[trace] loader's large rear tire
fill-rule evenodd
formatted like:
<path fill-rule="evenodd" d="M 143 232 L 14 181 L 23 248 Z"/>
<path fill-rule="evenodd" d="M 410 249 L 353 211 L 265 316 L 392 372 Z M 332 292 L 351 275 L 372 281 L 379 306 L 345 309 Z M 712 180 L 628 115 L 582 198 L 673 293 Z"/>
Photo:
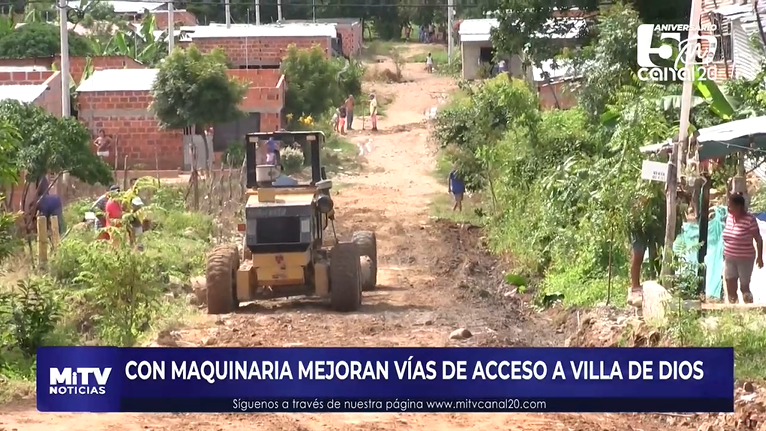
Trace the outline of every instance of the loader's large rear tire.
<path fill-rule="evenodd" d="M 232 312 L 237 308 L 238 304 L 236 298 L 236 273 L 239 267 L 239 252 L 236 246 L 226 245 L 221 245 L 214 248 L 207 256 L 206 275 L 207 299 L 207 308 L 208 314 L 224 314 Z"/>
<path fill-rule="evenodd" d="M 360 267 L 360 255 L 356 244 L 349 242 L 340 242 L 330 251 L 330 299 L 332 308 L 336 311 L 343 312 L 349 312 L 358 310 L 361 304 L 362 294 Z"/>
<path fill-rule="evenodd" d="M 377 284 L 377 245 L 375 232 L 370 231 L 361 231 L 353 233 L 352 240 L 359 250 L 360 256 L 367 256 L 370 260 L 370 277 L 362 281 L 362 287 L 364 291 L 374 290 Z"/>

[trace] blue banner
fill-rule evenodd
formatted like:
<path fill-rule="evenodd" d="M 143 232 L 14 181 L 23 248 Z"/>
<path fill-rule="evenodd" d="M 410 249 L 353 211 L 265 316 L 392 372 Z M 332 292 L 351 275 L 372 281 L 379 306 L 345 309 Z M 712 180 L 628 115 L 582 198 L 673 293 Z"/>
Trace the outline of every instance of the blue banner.
<path fill-rule="evenodd" d="M 645 349 L 604 349 L 548 348 L 544 349 L 486 348 L 191 348 L 48 347 L 37 350 L 37 406 L 40 411 L 77 412 L 486 412 L 532 411 L 537 412 L 733 412 L 734 358 L 733 348 Z"/>

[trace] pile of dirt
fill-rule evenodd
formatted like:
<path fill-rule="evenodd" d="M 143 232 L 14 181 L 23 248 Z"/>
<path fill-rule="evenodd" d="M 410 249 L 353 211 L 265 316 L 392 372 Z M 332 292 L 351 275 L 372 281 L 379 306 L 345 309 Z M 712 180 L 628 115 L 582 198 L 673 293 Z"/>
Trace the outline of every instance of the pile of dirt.
<path fill-rule="evenodd" d="M 566 311 L 566 317 L 560 331 L 569 334 L 564 344 L 567 347 L 658 347 L 666 344 L 661 332 L 649 326 L 632 310 L 616 307 L 603 306 L 585 310 L 573 309 Z"/>
<path fill-rule="evenodd" d="M 555 321 L 550 314 L 538 313 L 530 307 L 533 298 L 531 293 L 521 293 L 517 287 L 506 282 L 504 278 L 507 271 L 512 270 L 512 263 L 509 257 L 496 255 L 489 252 L 480 227 L 465 223 L 457 223 L 449 220 L 435 219 L 431 225 L 431 229 L 442 242 L 441 253 L 432 255 L 430 266 L 434 275 L 444 283 L 445 291 L 454 296 L 456 303 L 464 304 L 483 320 L 491 330 L 477 341 L 478 346 L 491 347 L 506 347 L 510 346 L 527 347 L 560 346 L 563 341 L 563 332 L 557 331 Z"/>

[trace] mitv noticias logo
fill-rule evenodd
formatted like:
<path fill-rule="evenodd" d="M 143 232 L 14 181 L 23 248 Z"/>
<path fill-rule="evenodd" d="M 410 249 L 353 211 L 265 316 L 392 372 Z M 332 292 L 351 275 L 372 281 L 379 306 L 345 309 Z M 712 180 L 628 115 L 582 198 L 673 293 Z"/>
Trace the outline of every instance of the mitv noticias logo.
<path fill-rule="evenodd" d="M 49 394 L 54 395 L 102 395 L 106 394 L 106 387 L 112 368 L 79 367 L 74 369 L 68 367 L 63 369 L 55 368 L 50 368 L 50 381 Z"/>

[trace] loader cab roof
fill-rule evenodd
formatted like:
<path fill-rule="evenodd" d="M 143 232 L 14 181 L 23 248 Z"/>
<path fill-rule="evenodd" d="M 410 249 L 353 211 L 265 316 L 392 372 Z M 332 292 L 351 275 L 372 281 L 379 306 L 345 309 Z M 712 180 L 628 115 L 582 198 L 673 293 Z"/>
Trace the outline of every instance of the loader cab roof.
<path fill-rule="evenodd" d="M 258 188 L 255 171 L 258 164 L 265 164 L 266 146 L 270 140 L 276 140 L 279 145 L 283 166 L 284 164 L 284 150 L 288 148 L 302 152 L 304 160 L 303 169 L 299 172 L 282 172 L 287 175 L 292 173 L 291 177 L 298 180 L 298 184 L 283 185 L 275 184 L 274 188 L 288 187 L 315 186 L 322 178 L 320 156 L 320 152 L 325 140 L 324 132 L 318 131 L 282 131 L 249 133 L 245 136 L 247 188 Z"/>

